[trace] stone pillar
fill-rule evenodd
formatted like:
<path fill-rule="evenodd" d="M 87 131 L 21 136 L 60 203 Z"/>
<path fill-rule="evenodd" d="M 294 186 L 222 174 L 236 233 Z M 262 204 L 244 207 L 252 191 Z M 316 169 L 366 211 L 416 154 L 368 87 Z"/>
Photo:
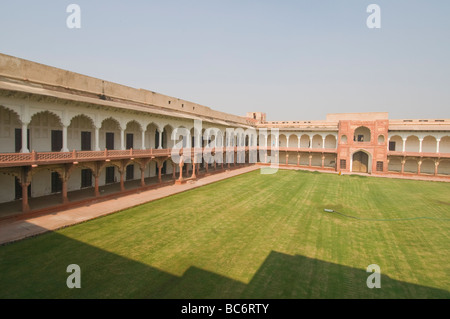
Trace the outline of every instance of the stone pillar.
<path fill-rule="evenodd" d="M 434 176 L 437 176 L 438 175 L 438 171 L 439 161 L 436 161 L 435 164 L 435 169 Z"/>
<path fill-rule="evenodd" d="M 159 136 L 159 145 L 158 149 L 162 149 L 162 134 L 164 133 L 158 130 L 159 134 L 158 138 Z"/>
<path fill-rule="evenodd" d="M 322 155 L 322 162 L 321 167 L 323 170 L 324 167 L 325 157 L 326 156 Z"/>
<path fill-rule="evenodd" d="M 437 141 L 436 149 L 436 153 L 440 153 L 440 139 L 435 140 Z"/>
<path fill-rule="evenodd" d="M 158 161 L 157 165 L 158 163 L 158 179 L 159 183 L 162 183 L 162 173 L 163 163 L 159 163 Z"/>
<path fill-rule="evenodd" d="M 141 187 L 145 187 L 146 183 L 145 185 L 145 168 L 147 167 L 143 166 L 140 166 L 141 176 Z"/>
<path fill-rule="evenodd" d="M 120 140 L 121 146 L 120 144 L 121 150 L 125 150 L 125 130 L 121 128 L 120 133 Z"/>
<path fill-rule="evenodd" d="M 65 204 L 69 202 L 67 192 L 67 180 L 64 176 L 62 179 L 62 198 L 63 204 Z"/>
<path fill-rule="evenodd" d="M 322 149 L 325 149 L 325 139 L 327 138 L 323 137 L 322 140 L 323 140 Z"/>
<path fill-rule="evenodd" d="M 313 147 L 313 138 L 311 135 L 310 139 L 310 143 L 309 148 L 312 149 Z"/>
<path fill-rule="evenodd" d="M 22 123 L 22 130 L 21 134 L 22 140 L 22 146 L 21 153 L 28 153 L 30 152 L 28 148 L 29 147 L 28 142 L 28 127 L 29 123 Z"/>
<path fill-rule="evenodd" d="M 421 167 L 422 161 L 418 161 L 418 175 L 420 175 L 421 171 Z"/>
<path fill-rule="evenodd" d="M 183 175 L 182 177 L 183 172 L 183 168 L 184 164 L 183 161 L 183 157 L 180 157 L 179 168 L 180 168 L 179 177 L 179 181 L 182 181 L 183 179 Z"/>
<path fill-rule="evenodd" d="M 289 156 L 288 152 L 286 152 L 286 165 L 288 165 L 288 162 Z"/>
<path fill-rule="evenodd" d="M 404 138 L 403 139 L 402 152 L 405 152 L 406 148 L 406 140 L 408 139 Z"/>
<path fill-rule="evenodd" d="M 28 187 L 30 184 L 30 182 L 26 182 L 21 184 L 22 188 L 22 212 L 25 213 L 29 212 L 30 210 L 28 195 Z"/>
<path fill-rule="evenodd" d="M 125 166 L 123 169 L 119 170 L 120 176 L 120 187 L 121 191 L 125 191 L 124 180 L 125 170 L 126 172 Z"/>
<path fill-rule="evenodd" d="M 191 178 L 195 179 L 196 177 L 196 165 L 195 160 L 196 159 L 192 158 L 192 173 Z"/>
<path fill-rule="evenodd" d="M 403 160 L 401 162 L 401 174 L 404 174 L 404 170 L 405 162 L 407 161 Z"/>
<path fill-rule="evenodd" d="M 100 196 L 99 187 L 99 174 L 95 174 L 94 176 L 95 190 L 95 197 L 99 197 Z"/>
<path fill-rule="evenodd" d="M 63 126 L 62 136 L 63 142 L 62 140 L 63 145 L 62 146 L 62 152 L 69 152 L 67 140 L 67 130 L 68 126 L 64 125 Z"/>
<path fill-rule="evenodd" d="M 94 146 L 94 150 L 96 151 L 100 151 L 99 140 L 99 129 L 100 129 L 99 127 L 95 127 L 95 131 L 94 135 L 95 133 Z"/>
<path fill-rule="evenodd" d="M 301 155 L 299 153 L 297 156 L 297 164 L 299 167 L 300 163 L 300 159 Z"/>
<path fill-rule="evenodd" d="M 141 131 L 141 149 L 143 150 L 147 149 L 145 147 L 145 131 L 143 128 Z"/>
<path fill-rule="evenodd" d="M 313 166 L 312 165 L 312 155 L 309 155 L 309 167 Z"/>
<path fill-rule="evenodd" d="M 423 138 L 421 139 L 419 139 L 420 144 L 419 147 L 419 152 L 422 153 Z"/>

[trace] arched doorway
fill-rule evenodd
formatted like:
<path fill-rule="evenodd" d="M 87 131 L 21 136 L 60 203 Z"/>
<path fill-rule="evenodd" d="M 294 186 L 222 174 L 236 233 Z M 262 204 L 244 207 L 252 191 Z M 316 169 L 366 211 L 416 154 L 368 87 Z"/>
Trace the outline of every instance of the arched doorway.
<path fill-rule="evenodd" d="M 368 169 L 369 155 L 362 151 L 360 151 L 353 154 L 353 158 L 352 171 L 355 172 L 367 173 Z"/>

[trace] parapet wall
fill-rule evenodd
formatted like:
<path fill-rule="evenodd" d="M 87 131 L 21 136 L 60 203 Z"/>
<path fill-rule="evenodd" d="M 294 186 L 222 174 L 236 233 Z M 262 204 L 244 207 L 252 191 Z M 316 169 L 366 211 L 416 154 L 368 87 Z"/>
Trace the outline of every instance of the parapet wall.
<path fill-rule="evenodd" d="M 143 89 L 138 89 L 130 87 L 65 70 L 3 54 L 0 54 L 0 76 L 24 81 L 23 80 L 33 83 L 65 88 L 83 92 L 136 102 L 155 106 L 170 110 L 174 110 L 201 116 L 244 124 L 248 124 L 247 118 L 213 110 L 208 107 L 195 103 Z"/>

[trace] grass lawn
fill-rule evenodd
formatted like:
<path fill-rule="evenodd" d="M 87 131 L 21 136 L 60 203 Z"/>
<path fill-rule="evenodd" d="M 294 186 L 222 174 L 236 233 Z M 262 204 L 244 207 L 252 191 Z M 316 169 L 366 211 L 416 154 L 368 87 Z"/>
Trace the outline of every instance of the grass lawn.
<path fill-rule="evenodd" d="M 336 175 L 311 172 L 282 170 L 272 175 L 261 175 L 258 170 L 71 227 L 0 247 L 0 298 L 323 298 L 450 298 L 450 221 L 424 219 L 404 221 L 363 221 L 323 212 L 323 208 L 330 208 L 346 214 L 366 218 L 396 218 L 417 217 L 450 218 L 450 183 Z M 381 267 L 381 289 L 368 289 L 366 267 L 375 263 Z M 78 264 L 81 268 L 81 289 L 67 289 L 68 264 Z"/>

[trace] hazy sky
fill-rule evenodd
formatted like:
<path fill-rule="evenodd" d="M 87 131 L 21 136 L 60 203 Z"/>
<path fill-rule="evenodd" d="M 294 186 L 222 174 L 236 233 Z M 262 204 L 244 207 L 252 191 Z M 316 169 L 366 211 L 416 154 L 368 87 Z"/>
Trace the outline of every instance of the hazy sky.
<path fill-rule="evenodd" d="M 0 5 L 0 52 L 137 88 L 142 88 L 199 103 L 217 110 L 243 116 L 248 111 L 267 112 L 267 120 L 324 120 L 327 113 L 387 111 L 391 118 L 450 118 L 450 1 L 417 0 L 299 0 L 293 1 L 237 0 L 91 1 L 24 1 L 3 1 Z M 66 8 L 71 2 L 81 6 L 81 29 L 68 29 Z M 369 29 L 366 24 L 367 16 L 366 8 L 373 2 L 381 7 L 381 29 Z"/>

